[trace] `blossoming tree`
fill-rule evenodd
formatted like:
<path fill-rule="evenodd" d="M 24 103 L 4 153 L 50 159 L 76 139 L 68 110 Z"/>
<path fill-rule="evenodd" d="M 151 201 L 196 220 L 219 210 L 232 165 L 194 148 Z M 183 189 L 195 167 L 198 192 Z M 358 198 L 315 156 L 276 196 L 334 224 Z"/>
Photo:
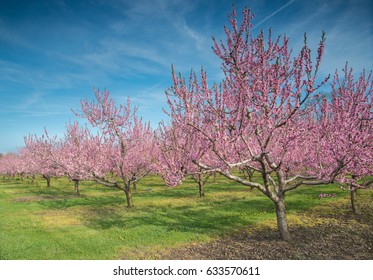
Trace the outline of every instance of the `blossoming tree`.
<path fill-rule="evenodd" d="M 204 186 L 208 179 L 212 174 L 192 162 L 193 159 L 203 157 L 207 160 L 208 150 L 199 139 L 199 135 L 190 131 L 185 131 L 186 127 L 182 127 L 175 123 L 172 123 L 167 126 L 163 123 L 161 123 L 156 133 L 157 153 L 157 170 L 168 186 L 175 186 L 181 184 L 185 177 L 189 176 L 198 184 L 199 194 L 200 198 L 204 196 Z"/>
<path fill-rule="evenodd" d="M 353 70 L 348 68 L 347 63 L 343 70 L 343 75 L 341 78 L 337 70 L 334 76 L 330 100 L 324 98 L 318 118 L 319 126 L 318 139 L 320 150 L 315 149 L 309 152 L 315 152 L 314 158 L 318 158 L 314 163 L 313 170 L 320 172 L 319 176 L 324 177 L 333 172 L 339 173 L 335 180 L 344 185 L 348 185 L 351 193 L 351 203 L 353 212 L 356 213 L 357 207 L 355 202 L 356 190 L 369 187 L 373 182 L 372 180 L 366 180 L 367 176 L 373 174 L 373 87 L 372 72 L 367 76 L 364 70 L 356 80 L 353 75 Z"/>
<path fill-rule="evenodd" d="M 0 159 L 0 174 L 4 176 L 8 176 L 13 177 L 22 173 L 23 171 L 22 164 L 22 160 L 19 155 L 18 155 L 14 153 L 8 153 L 6 154 L 1 156 Z"/>
<path fill-rule="evenodd" d="M 188 86 L 183 78 L 172 73 L 173 85 L 167 95 L 170 113 L 172 120 L 186 131 L 193 129 L 219 161 L 206 162 L 203 157 L 196 156 L 192 162 L 207 171 L 216 171 L 232 180 L 259 190 L 275 203 L 278 229 L 281 238 L 285 240 L 291 239 L 286 217 L 285 193 L 302 185 L 314 185 L 332 182 L 339 170 L 332 170 L 327 178 L 322 178 L 309 171 L 310 160 L 303 147 L 318 144 L 313 138 L 316 128 L 312 120 L 312 116 L 317 106 L 311 101 L 317 97 L 317 89 L 327 81 L 328 77 L 317 85 L 316 77 L 323 54 L 325 38 L 323 33 L 317 52 L 316 62 L 313 64 L 311 53 L 305 36 L 304 45 L 298 54 L 293 56 L 288 46 L 289 38 L 285 37 L 273 39 L 270 31 L 266 40 L 263 31 L 256 37 L 252 36 L 251 14 L 249 8 L 244 8 L 242 24 L 238 25 L 235 9 L 229 18 L 230 28 L 225 27 L 226 43 L 214 41 L 214 52 L 222 61 L 222 68 L 225 78 L 221 84 L 210 87 L 207 81 L 207 74 L 202 69 L 200 80 L 196 78 L 190 79 Z M 248 168 L 261 174 L 262 182 L 253 182 L 236 175 L 232 172 L 238 167 Z"/>
<path fill-rule="evenodd" d="M 148 174 L 153 169 L 153 133 L 149 123 L 143 123 L 141 119 L 137 117 L 136 112 L 137 108 L 132 109 L 130 103 L 130 99 L 127 100 L 127 104 L 117 106 L 112 98 L 110 98 L 108 90 L 103 92 L 95 89 L 95 100 L 90 102 L 88 99 L 81 101 L 81 113 L 76 114 L 87 119 L 93 127 L 97 127 L 100 131 L 105 139 L 106 143 L 100 153 L 102 158 L 95 163 L 102 168 L 93 173 L 93 177 L 97 182 L 106 186 L 120 189 L 125 193 L 127 202 L 127 207 L 133 207 L 132 194 L 130 186 Z M 111 179 L 106 176 L 109 173 L 113 173 L 116 177 Z"/>
<path fill-rule="evenodd" d="M 74 190 L 78 196 L 79 194 L 79 182 L 82 180 L 88 180 L 93 178 L 93 173 L 97 173 L 97 166 L 98 164 L 97 159 L 102 159 L 99 154 L 103 152 L 105 143 L 100 135 L 93 135 L 87 127 L 80 127 L 77 121 L 72 124 L 68 124 L 66 127 L 66 131 L 64 137 L 61 141 L 61 147 L 57 154 L 54 156 L 63 172 L 74 184 Z"/>
<path fill-rule="evenodd" d="M 60 147 L 60 140 L 57 139 L 58 136 L 50 137 L 46 129 L 45 128 L 45 133 L 41 136 L 34 135 L 30 135 L 24 138 L 25 146 L 21 154 L 23 157 L 26 163 L 30 164 L 30 169 L 29 167 L 28 172 L 39 174 L 47 181 L 47 187 L 50 187 L 50 182 L 52 177 L 58 177 L 63 175 L 63 171 L 60 164 L 56 159 L 55 155 L 58 154 Z"/>

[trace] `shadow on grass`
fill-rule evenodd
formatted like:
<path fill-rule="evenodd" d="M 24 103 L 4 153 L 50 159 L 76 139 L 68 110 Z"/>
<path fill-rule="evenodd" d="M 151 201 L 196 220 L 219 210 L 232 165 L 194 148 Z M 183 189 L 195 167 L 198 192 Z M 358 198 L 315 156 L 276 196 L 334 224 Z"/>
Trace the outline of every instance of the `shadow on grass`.
<path fill-rule="evenodd" d="M 117 211 L 117 209 L 99 208 L 94 208 L 89 212 L 90 213 L 83 216 L 83 223 L 88 227 L 96 229 L 109 229 L 114 227 L 117 228 L 126 228 L 128 225 L 127 219 L 124 219 L 123 215 L 120 215 Z"/>
<path fill-rule="evenodd" d="M 55 199 L 47 199 L 39 201 L 38 203 L 45 208 L 52 209 L 64 209 L 74 207 L 86 206 L 94 208 L 97 207 L 97 208 L 106 206 L 111 205 L 118 205 L 122 204 L 125 208 L 125 195 L 111 196 L 96 197 L 92 196 L 88 196 L 84 195 L 78 196 L 74 194 L 64 195 L 56 196 Z"/>
<path fill-rule="evenodd" d="M 84 224 L 88 227 L 96 229 L 107 229 L 113 227 L 129 230 L 140 227 L 151 227 L 149 228 L 159 227 L 163 228 L 168 232 L 189 232 L 199 234 L 212 234 L 219 235 L 226 232 L 252 225 L 258 220 L 263 218 L 262 213 L 267 213 L 269 217 L 274 214 L 271 211 L 271 205 L 261 200 L 253 200 L 251 201 L 237 201 L 233 205 L 227 201 L 223 202 L 206 204 L 202 203 L 192 206 L 175 206 L 171 207 L 163 206 L 148 206 L 130 209 L 118 214 L 117 210 L 110 209 L 102 210 L 94 209 L 88 216 L 84 217 Z"/>

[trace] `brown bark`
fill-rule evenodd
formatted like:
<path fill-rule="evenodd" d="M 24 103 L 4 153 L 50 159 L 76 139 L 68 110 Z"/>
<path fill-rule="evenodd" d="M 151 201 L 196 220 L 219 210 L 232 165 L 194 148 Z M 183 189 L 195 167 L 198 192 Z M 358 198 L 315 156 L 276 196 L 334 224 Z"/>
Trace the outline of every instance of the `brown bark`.
<path fill-rule="evenodd" d="M 132 208 L 133 206 L 132 195 L 130 187 L 130 184 L 127 188 L 127 185 L 123 190 L 126 195 L 127 208 Z"/>
<path fill-rule="evenodd" d="M 285 203 L 284 198 L 280 198 L 276 203 L 275 201 L 276 209 L 276 213 L 278 229 L 280 236 L 281 239 L 286 241 L 291 239 L 290 231 L 289 230 L 287 220 Z"/>
<path fill-rule="evenodd" d="M 43 175 L 43 178 L 46 179 L 47 183 L 47 186 L 49 189 L 50 185 L 51 178 L 52 177 L 48 176 Z"/>
<path fill-rule="evenodd" d="M 74 190 L 77 195 L 80 196 L 79 187 L 79 180 L 73 180 L 74 182 Z"/>
<path fill-rule="evenodd" d="M 350 197 L 352 209 L 353 213 L 356 214 L 358 213 L 358 208 L 356 202 L 356 189 L 351 189 L 350 192 Z"/>
<path fill-rule="evenodd" d="M 204 186 L 203 188 L 204 183 L 202 179 L 202 175 L 199 175 L 198 185 L 199 189 L 199 196 L 202 197 L 204 196 Z"/>

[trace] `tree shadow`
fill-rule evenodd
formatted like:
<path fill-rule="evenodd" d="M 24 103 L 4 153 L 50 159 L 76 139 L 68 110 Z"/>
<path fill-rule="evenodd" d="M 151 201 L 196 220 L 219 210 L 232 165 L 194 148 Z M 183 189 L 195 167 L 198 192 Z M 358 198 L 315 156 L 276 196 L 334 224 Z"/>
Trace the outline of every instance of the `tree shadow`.
<path fill-rule="evenodd" d="M 251 201 L 236 201 L 234 207 L 226 202 L 219 202 L 212 204 L 203 204 L 202 207 L 185 206 L 147 206 L 130 209 L 118 214 L 117 209 L 101 210 L 94 209 L 90 215 L 84 217 L 84 224 L 88 227 L 96 229 L 107 229 L 113 227 L 130 230 L 139 227 L 147 226 L 154 227 L 161 227 L 171 234 L 174 232 L 186 232 L 200 234 L 209 234 L 218 235 L 254 224 L 258 217 L 256 214 L 259 209 L 265 212 L 270 211 L 269 205 L 259 200 Z M 237 211 L 245 211 L 249 216 L 252 215 L 252 219 L 248 218 L 243 215 L 237 215 Z M 137 211 L 136 215 L 130 218 L 126 218 L 126 214 Z M 213 211 L 219 206 L 220 211 Z M 221 214 L 226 210 L 227 214 Z"/>
<path fill-rule="evenodd" d="M 57 196 L 53 199 L 46 199 L 38 201 L 38 202 L 42 207 L 50 209 L 65 209 L 73 207 L 78 207 L 85 206 L 93 208 L 97 208 L 104 207 L 110 205 L 118 205 L 123 204 L 125 207 L 125 195 L 111 196 L 105 196 L 101 197 L 89 196 L 84 195 L 78 196 L 74 194 L 67 195 L 63 195 Z"/>
<path fill-rule="evenodd" d="M 83 224 L 91 228 L 98 229 L 104 229 L 102 230 L 113 228 L 113 227 L 120 228 L 125 228 L 129 225 L 128 224 L 127 220 L 114 209 L 102 208 L 94 208 L 90 210 L 89 214 L 83 215 Z"/>

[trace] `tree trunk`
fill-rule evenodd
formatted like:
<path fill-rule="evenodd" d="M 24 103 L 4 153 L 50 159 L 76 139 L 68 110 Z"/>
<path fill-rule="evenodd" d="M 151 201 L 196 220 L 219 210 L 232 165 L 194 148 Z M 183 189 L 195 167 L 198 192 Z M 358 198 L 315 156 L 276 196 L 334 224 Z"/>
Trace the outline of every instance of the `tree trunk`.
<path fill-rule="evenodd" d="M 288 227 L 287 219 L 286 214 L 286 210 L 284 198 L 282 198 L 284 197 L 280 198 L 278 202 L 275 202 L 276 208 L 276 212 L 278 229 L 280 236 L 281 239 L 286 241 L 291 239 L 291 236 Z"/>
<path fill-rule="evenodd" d="M 204 195 L 204 193 L 203 182 L 202 175 L 199 175 L 198 179 L 199 195 L 201 197 L 205 196 Z"/>
<path fill-rule="evenodd" d="M 50 185 L 51 177 L 49 176 L 45 176 L 44 174 L 43 178 L 45 178 L 47 182 L 47 186 L 49 189 Z"/>
<path fill-rule="evenodd" d="M 134 182 L 132 183 L 134 191 L 136 192 L 137 190 L 137 182 Z"/>
<path fill-rule="evenodd" d="M 250 170 L 247 170 L 248 175 L 249 177 L 249 181 L 252 182 L 253 182 L 254 170 L 248 169 Z"/>
<path fill-rule="evenodd" d="M 127 208 L 131 208 L 133 207 L 132 194 L 131 192 L 130 185 L 126 186 L 125 185 L 124 191 L 126 195 L 127 207 Z"/>
<path fill-rule="evenodd" d="M 356 201 L 356 189 L 350 189 L 350 195 L 352 210 L 354 214 L 357 214 L 358 212 Z"/>
<path fill-rule="evenodd" d="M 79 180 L 73 180 L 74 182 L 74 190 L 77 195 L 80 196 L 79 187 Z"/>

